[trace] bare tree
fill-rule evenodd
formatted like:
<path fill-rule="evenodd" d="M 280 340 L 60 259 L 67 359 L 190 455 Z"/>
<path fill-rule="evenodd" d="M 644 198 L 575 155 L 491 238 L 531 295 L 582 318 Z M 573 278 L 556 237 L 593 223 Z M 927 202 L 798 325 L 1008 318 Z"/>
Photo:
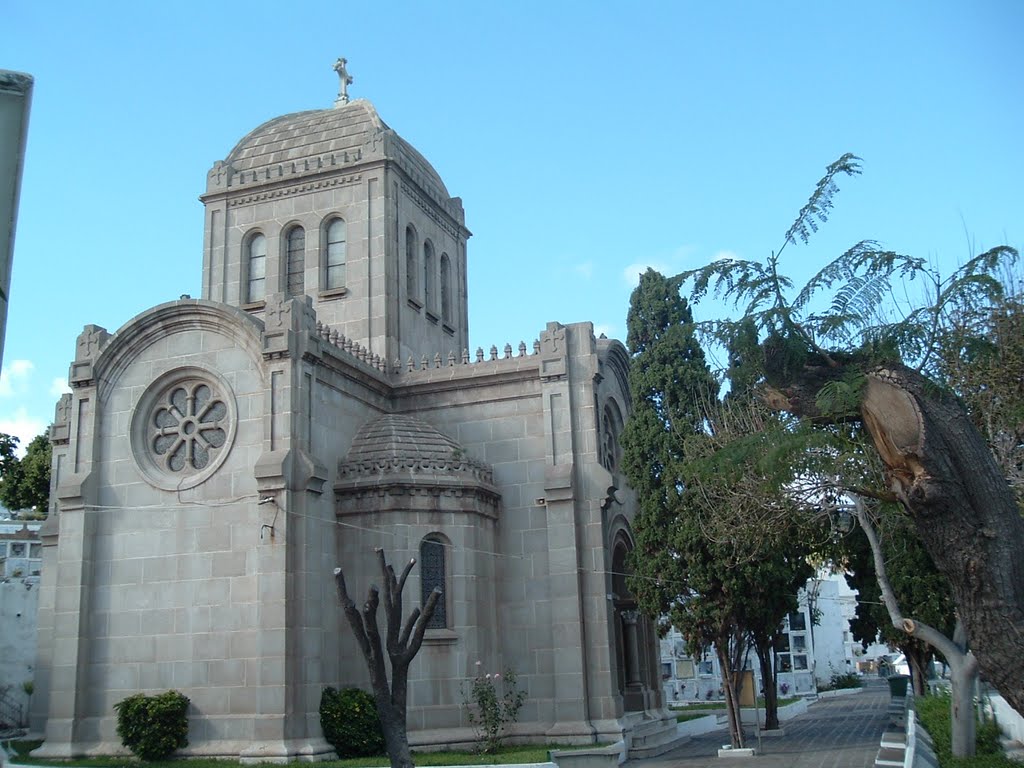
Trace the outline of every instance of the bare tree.
<path fill-rule="evenodd" d="M 397 579 L 393 567 L 388 565 L 382 548 L 375 548 L 384 585 L 384 610 L 387 629 L 383 645 L 377 621 L 377 613 L 380 602 L 380 589 L 375 583 L 369 588 L 366 601 L 360 611 L 348 593 L 342 567 L 335 568 L 334 575 L 339 599 L 367 664 L 387 751 L 392 768 L 414 768 L 407 735 L 407 693 L 409 665 L 420 649 L 427 626 L 442 592 L 436 586 L 421 610 L 415 607 L 403 624 L 402 617 L 402 594 L 407 579 L 417 560 L 411 558 Z M 385 651 L 390 664 L 391 678 L 389 682 Z"/>

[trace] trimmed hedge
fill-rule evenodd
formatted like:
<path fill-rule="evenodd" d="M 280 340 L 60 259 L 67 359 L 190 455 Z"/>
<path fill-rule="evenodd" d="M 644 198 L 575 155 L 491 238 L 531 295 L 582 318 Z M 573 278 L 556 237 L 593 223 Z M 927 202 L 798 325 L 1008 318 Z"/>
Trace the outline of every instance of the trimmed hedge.
<path fill-rule="evenodd" d="M 372 695 L 360 689 L 347 688 L 340 691 L 328 686 L 322 693 L 320 708 L 320 722 L 325 739 L 333 746 L 339 758 L 360 757 L 382 755 L 386 749 L 375 700 Z"/>
<path fill-rule="evenodd" d="M 159 760 L 167 757 L 178 749 L 188 746 L 188 731 L 187 710 L 191 700 L 177 691 L 171 690 L 155 696 L 140 694 L 133 695 L 114 705 L 117 715 L 117 733 L 126 747 L 142 760 Z"/>

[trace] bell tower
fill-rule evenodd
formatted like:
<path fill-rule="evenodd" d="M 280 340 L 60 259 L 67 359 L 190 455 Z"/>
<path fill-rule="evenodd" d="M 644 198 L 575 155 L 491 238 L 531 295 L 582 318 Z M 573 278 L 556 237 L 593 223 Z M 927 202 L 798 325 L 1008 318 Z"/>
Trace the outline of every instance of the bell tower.
<path fill-rule="evenodd" d="M 308 298 L 320 321 L 390 362 L 461 354 L 468 344 L 467 273 L 466 246 L 469 236 L 461 199 L 450 196 L 438 173 L 420 153 L 381 120 L 370 101 L 349 99 L 348 87 L 354 82 L 343 57 L 333 64 L 341 84 L 333 108 L 294 113 L 266 121 L 240 140 L 225 159 L 215 162 L 208 174 L 206 192 L 200 198 L 205 205 L 203 298 L 229 303 L 261 316 L 268 295 L 280 293 Z"/>

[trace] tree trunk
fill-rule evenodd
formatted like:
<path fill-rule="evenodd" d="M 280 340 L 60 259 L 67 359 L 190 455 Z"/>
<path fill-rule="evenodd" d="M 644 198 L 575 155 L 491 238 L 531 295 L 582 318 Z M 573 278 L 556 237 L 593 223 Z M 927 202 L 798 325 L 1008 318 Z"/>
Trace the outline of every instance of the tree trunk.
<path fill-rule="evenodd" d="M 410 747 L 408 743 L 405 712 L 404 707 L 400 709 L 389 704 L 386 708 L 381 709 L 378 698 L 378 710 L 387 753 L 392 768 L 414 768 Z"/>
<path fill-rule="evenodd" d="M 951 698 L 951 753 L 953 757 L 968 757 L 976 755 L 976 717 L 974 707 L 974 690 L 978 675 L 978 665 L 973 656 L 966 654 L 955 655 L 948 659 L 950 670 Z"/>
<path fill-rule="evenodd" d="M 914 694 L 917 696 L 924 696 L 926 693 L 926 680 L 927 652 L 919 647 L 915 644 L 908 643 L 899 647 L 907 660 Z"/>
<path fill-rule="evenodd" d="M 378 548 L 376 552 L 384 587 L 384 601 L 386 625 L 386 651 L 391 664 L 392 675 L 390 685 L 384 658 L 385 650 L 377 623 L 377 613 L 380 602 L 380 589 L 375 585 L 370 587 L 361 613 L 348 593 L 343 570 L 339 567 L 334 570 L 337 593 L 347 619 L 366 661 L 391 768 L 414 768 L 407 736 L 407 699 L 408 667 L 420 648 L 426 628 L 441 595 L 439 587 L 433 590 L 422 610 L 415 608 L 403 625 L 402 618 L 402 595 L 406 581 L 416 560 L 411 558 L 397 579 L 392 567 L 387 565 L 383 550 Z"/>
<path fill-rule="evenodd" d="M 759 638 L 755 643 L 755 652 L 758 658 L 764 691 L 765 707 L 765 721 L 764 730 L 774 730 L 779 728 L 777 684 L 772 657 L 772 639 Z"/>
<path fill-rule="evenodd" d="M 725 695 L 732 748 L 737 749 L 744 747 L 744 734 L 742 725 L 738 691 L 738 682 L 739 674 L 736 670 L 743 666 L 734 663 L 733 657 L 737 643 L 730 643 L 727 635 L 721 642 L 716 643 L 716 648 L 722 672 L 722 682 Z"/>
<path fill-rule="evenodd" d="M 1012 492 L 986 444 L 958 402 L 915 371 L 899 364 L 869 369 L 861 410 L 862 420 L 884 462 L 893 492 L 902 501 L 926 550 L 949 581 L 972 648 L 988 680 L 1018 712 L 1024 714 L 1024 562 L 1024 521 Z M 793 385 L 769 392 L 769 402 L 799 416 L 820 417 L 814 397 L 827 380 L 841 378 L 852 364 L 831 368 L 807 368 Z"/>

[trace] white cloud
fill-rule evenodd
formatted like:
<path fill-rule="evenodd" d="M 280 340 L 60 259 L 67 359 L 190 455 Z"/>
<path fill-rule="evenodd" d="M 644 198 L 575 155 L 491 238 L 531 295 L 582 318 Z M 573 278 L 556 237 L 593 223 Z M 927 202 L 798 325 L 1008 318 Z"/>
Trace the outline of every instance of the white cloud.
<path fill-rule="evenodd" d="M 10 397 L 25 391 L 27 387 L 28 381 L 35 366 L 30 360 L 14 359 L 5 366 L 0 374 L 0 397 Z"/>
<path fill-rule="evenodd" d="M 651 262 L 635 262 L 624 268 L 622 275 L 627 287 L 634 288 L 639 284 L 639 278 L 642 273 L 646 272 L 648 268 L 652 268 L 663 274 L 671 274 L 671 270 L 663 263 Z"/>
<path fill-rule="evenodd" d="M 639 282 L 639 276 L 649 268 L 653 269 L 666 276 L 671 276 L 679 273 L 692 266 L 689 262 L 692 256 L 698 252 L 697 246 L 689 244 L 684 244 L 666 253 L 662 252 L 658 257 L 647 261 L 638 261 L 630 264 L 623 269 L 622 275 L 626 286 L 631 289 L 636 287 Z"/>
<path fill-rule="evenodd" d="M 12 418 L 0 418 L 0 433 L 13 435 L 19 438 L 19 455 L 23 455 L 29 443 L 46 429 L 47 424 L 29 417 L 26 408 L 18 408 Z"/>
<path fill-rule="evenodd" d="M 58 377 L 53 379 L 49 391 L 50 395 L 57 398 L 66 393 L 70 393 L 71 389 L 68 384 L 67 379 L 63 377 Z"/>
<path fill-rule="evenodd" d="M 739 256 L 732 250 L 725 249 L 717 251 L 712 261 L 735 261 L 739 260 Z"/>
<path fill-rule="evenodd" d="M 582 277 L 587 280 L 591 279 L 593 271 L 593 262 L 586 262 L 575 265 L 573 268 L 574 272 L 575 272 Z"/>

